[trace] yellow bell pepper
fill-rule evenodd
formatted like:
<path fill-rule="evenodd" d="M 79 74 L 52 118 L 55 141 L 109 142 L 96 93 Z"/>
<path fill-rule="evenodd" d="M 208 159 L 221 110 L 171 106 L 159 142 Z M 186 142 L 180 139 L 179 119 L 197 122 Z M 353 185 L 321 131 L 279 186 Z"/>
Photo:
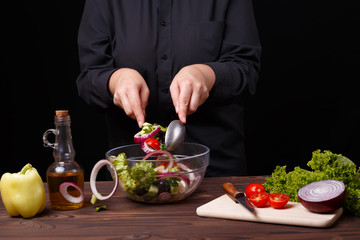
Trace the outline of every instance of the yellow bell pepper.
<path fill-rule="evenodd" d="M 0 189 L 2 200 L 7 211 L 10 215 L 14 216 L 18 216 L 20 215 L 25 218 L 30 218 L 43 211 L 45 207 L 46 201 L 46 195 L 43 182 L 40 176 L 35 168 L 30 164 L 26 164 L 19 173 L 4 173 L 1 178 L 0 183 Z"/>

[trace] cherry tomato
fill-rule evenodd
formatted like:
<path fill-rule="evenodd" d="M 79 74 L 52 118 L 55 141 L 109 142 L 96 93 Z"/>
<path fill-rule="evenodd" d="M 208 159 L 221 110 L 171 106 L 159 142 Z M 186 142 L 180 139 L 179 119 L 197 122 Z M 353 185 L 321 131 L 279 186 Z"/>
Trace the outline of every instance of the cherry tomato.
<path fill-rule="evenodd" d="M 163 165 L 165 169 L 166 168 L 169 166 L 170 162 L 168 161 L 166 162 L 162 162 L 161 161 L 160 166 Z M 173 167 L 176 167 L 177 165 L 177 164 L 175 161 L 173 164 Z"/>
<path fill-rule="evenodd" d="M 252 194 L 249 198 L 249 199 L 252 204 L 257 207 L 263 207 L 268 203 L 269 199 L 269 193 L 265 192 L 260 192 L 262 193 L 258 193 Z"/>
<path fill-rule="evenodd" d="M 245 189 L 245 193 L 247 197 L 251 197 L 251 195 L 258 193 L 260 193 L 265 192 L 265 188 L 262 184 L 258 183 L 250 183 Z"/>
<path fill-rule="evenodd" d="M 150 139 L 145 140 L 145 143 L 152 148 L 156 150 L 159 150 L 161 145 L 159 141 L 153 138 L 148 138 Z"/>
<path fill-rule="evenodd" d="M 278 209 L 276 208 L 281 208 L 286 205 L 289 200 L 289 196 L 285 194 L 281 193 L 271 193 L 269 197 L 269 202 L 272 207 Z"/>

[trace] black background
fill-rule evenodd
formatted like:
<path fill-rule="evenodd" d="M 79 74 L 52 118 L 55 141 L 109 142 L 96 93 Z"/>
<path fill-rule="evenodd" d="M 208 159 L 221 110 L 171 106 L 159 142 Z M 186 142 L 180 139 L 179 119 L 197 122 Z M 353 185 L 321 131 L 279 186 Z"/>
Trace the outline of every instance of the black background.
<path fill-rule="evenodd" d="M 360 113 L 358 88 L 360 63 L 359 44 L 360 11 L 356 0 L 303 1 L 269 0 L 254 0 L 254 9 L 263 49 L 262 64 L 256 95 L 246 101 L 246 148 L 249 175 L 261 175 L 270 174 L 277 165 L 287 165 L 289 171 L 295 166 L 306 167 L 306 163 L 310 160 L 312 151 L 319 149 L 325 149 L 345 155 L 360 165 L 359 149 L 360 145 Z M 24 2 L 12 1 L 11 5 L 3 6 L 2 24 L 1 103 L 1 158 L 0 173 L 9 172 L 17 172 L 28 162 L 33 164 L 44 179 L 47 167 L 53 162 L 52 149 L 43 147 L 42 135 L 46 129 L 53 128 L 53 120 L 55 109 L 68 109 L 72 118 L 72 132 L 77 161 L 84 167 L 87 181 L 92 167 L 107 152 L 106 133 L 102 111 L 88 106 L 78 97 L 75 82 L 79 69 L 77 50 L 77 31 L 81 16 L 84 0 L 53 0 L 51 1 L 28 1 Z"/>

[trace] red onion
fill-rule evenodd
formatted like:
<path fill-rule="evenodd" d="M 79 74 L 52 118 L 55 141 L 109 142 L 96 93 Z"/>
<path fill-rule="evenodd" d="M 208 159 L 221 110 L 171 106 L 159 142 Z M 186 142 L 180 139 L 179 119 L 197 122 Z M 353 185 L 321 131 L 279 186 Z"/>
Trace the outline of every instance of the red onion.
<path fill-rule="evenodd" d="M 188 172 L 189 176 L 190 182 L 194 182 L 192 181 L 196 180 L 195 174 L 193 173 L 193 169 L 192 169 L 188 167 L 184 164 L 180 163 L 177 163 L 177 166 L 181 169 Z"/>
<path fill-rule="evenodd" d="M 59 186 L 59 190 L 61 194 L 68 202 L 76 204 L 81 203 L 84 201 L 84 194 L 82 188 L 76 184 L 72 182 L 64 182 Z M 74 187 L 78 192 L 79 190 L 80 195 L 77 197 L 75 197 L 69 194 L 68 192 L 68 188 L 69 186 Z"/>
<path fill-rule="evenodd" d="M 143 151 L 147 154 L 151 153 L 151 152 L 155 151 L 155 150 L 148 146 L 148 144 L 144 141 L 142 142 L 141 143 L 141 147 Z"/>
<path fill-rule="evenodd" d="M 158 126 L 154 126 L 154 130 L 148 134 L 142 135 L 141 137 L 141 131 L 140 131 L 136 134 L 135 134 L 134 138 L 134 142 L 137 143 L 143 142 L 144 141 L 156 135 L 156 134 L 160 132 L 160 127 Z"/>
<path fill-rule="evenodd" d="M 168 151 L 162 150 L 156 150 L 154 151 L 149 153 L 141 160 L 145 160 L 152 156 L 166 155 L 170 158 L 168 159 L 174 159 L 174 156 L 170 153 Z"/>
<path fill-rule="evenodd" d="M 320 213 L 325 213 L 334 211 L 340 208 L 344 204 L 346 192 L 345 186 L 343 182 L 335 180 L 322 180 L 324 181 L 319 181 L 311 183 L 305 186 L 298 191 L 298 196 L 301 203 L 304 207 L 313 212 Z"/>
<path fill-rule="evenodd" d="M 118 183 L 119 183 L 117 172 L 114 166 L 110 161 L 104 159 L 99 161 L 94 165 L 90 177 L 90 186 L 93 194 L 97 199 L 101 200 L 105 200 L 110 198 L 116 191 L 118 187 Z M 96 179 L 99 171 L 104 165 L 108 165 L 110 167 L 110 171 L 113 176 L 113 178 L 115 181 L 114 187 L 112 191 L 109 195 L 105 196 L 103 196 L 97 191 L 96 184 Z"/>

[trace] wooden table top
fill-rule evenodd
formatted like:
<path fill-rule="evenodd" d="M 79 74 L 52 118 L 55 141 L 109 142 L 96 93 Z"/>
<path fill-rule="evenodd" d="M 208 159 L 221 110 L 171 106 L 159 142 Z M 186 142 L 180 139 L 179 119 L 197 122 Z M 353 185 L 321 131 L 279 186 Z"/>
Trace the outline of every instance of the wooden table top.
<path fill-rule="evenodd" d="M 85 183 L 85 192 L 86 206 L 80 209 L 69 211 L 59 211 L 51 210 L 48 203 L 43 213 L 31 219 L 26 219 L 19 217 L 9 217 L 2 203 L 0 203 L 0 239 L 112 239 L 248 239 L 282 239 L 286 238 L 297 239 L 360 239 L 360 217 L 342 215 L 331 228 L 316 228 L 281 225 L 200 217 L 196 213 L 196 208 L 222 195 L 223 195 L 222 182 L 230 181 L 240 188 L 244 188 L 249 182 L 264 182 L 264 176 L 256 177 L 237 177 L 205 178 L 197 190 L 188 198 L 178 203 L 165 205 L 151 205 L 134 202 L 128 199 L 122 191 L 118 191 L 113 197 L 98 204 L 108 206 L 106 211 L 96 212 L 94 206 L 89 203 L 91 196 L 89 183 Z M 98 182 L 98 189 L 107 189 L 109 193 L 113 182 Z"/>

